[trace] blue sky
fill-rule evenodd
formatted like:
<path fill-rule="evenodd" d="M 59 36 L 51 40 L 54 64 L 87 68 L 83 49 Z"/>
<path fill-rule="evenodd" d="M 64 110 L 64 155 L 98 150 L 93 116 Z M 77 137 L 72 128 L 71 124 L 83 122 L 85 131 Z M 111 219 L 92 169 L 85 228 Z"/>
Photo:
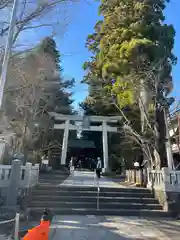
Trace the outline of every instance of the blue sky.
<path fill-rule="evenodd" d="M 91 55 L 85 47 L 86 38 L 89 34 L 93 33 L 93 29 L 95 24 L 99 17 L 98 14 L 98 3 L 90 0 L 88 1 L 92 4 L 86 4 L 83 0 L 76 8 L 77 13 L 74 15 L 67 32 L 64 36 L 60 41 L 56 40 L 59 47 L 64 56 L 62 62 L 64 70 L 64 76 L 73 76 L 76 80 L 76 85 L 74 89 L 75 106 L 84 99 L 87 94 L 87 86 L 83 84 L 80 84 L 84 74 L 82 67 L 83 63 L 88 60 Z"/>
<path fill-rule="evenodd" d="M 93 33 L 93 29 L 95 24 L 99 17 L 98 14 L 98 3 L 92 0 L 80 0 L 79 3 L 68 6 L 67 17 L 69 22 L 68 27 L 63 26 L 63 24 L 66 25 L 67 21 L 63 21 L 64 17 L 64 9 L 61 9 L 59 13 L 57 10 L 57 15 L 53 15 L 55 19 L 58 16 L 60 23 L 58 33 L 55 40 L 59 49 L 62 54 L 62 63 L 64 70 L 64 75 L 67 77 L 74 77 L 76 80 L 76 85 L 74 89 L 74 95 L 73 97 L 75 101 L 74 105 L 78 107 L 78 102 L 80 102 L 84 99 L 87 94 L 87 86 L 80 84 L 81 79 L 82 80 L 84 73 L 82 69 L 82 65 L 91 55 L 85 47 L 85 42 L 88 35 L 89 34 Z M 180 0 L 171 0 L 171 3 L 168 4 L 165 13 L 166 18 L 166 22 L 174 25 L 176 32 L 176 37 L 174 51 L 175 55 L 179 58 L 179 62 L 173 69 L 174 88 L 173 95 L 179 99 L 180 99 L 180 80 L 179 82 L 180 74 L 180 27 L 179 20 Z M 34 43 L 40 39 L 48 35 L 48 31 L 42 29 L 38 30 L 30 31 L 31 37 L 29 37 L 29 34 L 23 34 L 20 39 L 27 43 L 27 45 L 32 44 L 32 38 Z"/>
<path fill-rule="evenodd" d="M 172 75 L 173 77 L 174 85 L 173 96 L 175 96 L 177 100 L 180 100 L 180 28 L 179 19 L 180 19 L 179 15 L 180 5 L 180 1 L 178 0 L 171 0 L 171 1 L 167 6 L 165 13 L 166 18 L 166 22 L 173 25 L 176 31 L 176 36 L 175 40 L 174 53 L 178 58 L 178 63 L 173 69 Z"/>

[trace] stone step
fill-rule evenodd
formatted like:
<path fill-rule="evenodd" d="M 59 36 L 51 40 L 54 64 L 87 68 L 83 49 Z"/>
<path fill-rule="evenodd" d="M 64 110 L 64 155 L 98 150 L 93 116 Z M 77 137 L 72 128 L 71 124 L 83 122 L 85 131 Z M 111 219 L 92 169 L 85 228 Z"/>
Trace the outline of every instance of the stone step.
<path fill-rule="evenodd" d="M 43 184 L 41 185 L 46 186 L 51 187 L 53 184 L 53 186 L 58 185 L 64 181 L 65 179 L 65 177 L 61 177 L 63 178 L 53 179 L 40 179 L 39 182 L 40 185 Z"/>
<path fill-rule="evenodd" d="M 67 170 L 63 171 L 59 171 L 58 173 L 58 169 L 55 173 L 54 170 L 50 170 L 49 172 L 42 172 L 40 173 L 40 177 L 50 177 L 54 178 L 55 177 L 59 177 L 63 175 L 69 174 L 69 171 Z"/>
<path fill-rule="evenodd" d="M 43 174 L 39 176 L 39 180 L 44 179 L 56 179 L 61 178 L 68 175 L 68 173 L 65 173 L 58 175 L 59 174 L 55 175 L 47 174 Z"/>
<path fill-rule="evenodd" d="M 59 189 L 56 189 L 56 191 L 53 189 L 49 188 L 48 190 L 36 189 L 34 193 L 32 194 L 37 195 L 41 195 L 58 196 L 97 196 L 97 191 L 80 191 L 82 190 L 75 191 L 71 191 Z M 141 193 L 135 192 L 131 192 L 127 191 L 125 192 L 100 192 L 100 196 L 109 197 L 134 197 L 143 198 L 143 197 L 147 198 L 151 198 L 152 196 L 153 195 L 149 192 Z"/>
<path fill-rule="evenodd" d="M 52 174 L 50 175 L 56 174 L 60 174 L 58 175 L 65 173 L 65 172 L 69 172 L 68 168 L 63 166 L 59 166 L 59 168 L 57 169 L 52 169 L 50 172 L 46 173 L 41 173 L 44 174 L 49 174 L 47 175 Z"/>
<path fill-rule="evenodd" d="M 81 191 L 93 191 L 97 192 L 97 187 L 95 186 L 74 186 L 60 185 L 60 184 L 49 186 L 49 184 L 43 183 L 42 183 L 38 185 L 37 189 L 46 190 L 48 191 L 50 188 L 50 186 L 52 191 L 61 190 L 75 192 L 80 190 Z M 122 187 L 116 188 L 118 187 L 100 187 L 100 192 L 118 192 L 116 193 L 123 192 L 140 193 L 151 193 L 151 191 L 149 189 L 145 188 L 126 188 Z"/>
<path fill-rule="evenodd" d="M 42 207 L 46 208 L 47 206 L 50 208 L 56 208 L 60 207 L 61 208 L 69 208 L 73 209 L 73 208 L 77 209 L 82 208 L 91 209 L 96 208 L 97 204 L 96 202 L 73 202 L 55 201 L 33 201 L 30 203 L 30 207 Z M 99 204 L 100 208 L 105 209 L 139 209 L 158 210 L 162 210 L 162 207 L 158 204 L 151 204 L 133 203 L 116 203 L 118 202 L 110 203 L 106 203 L 100 202 Z"/>
<path fill-rule="evenodd" d="M 172 216 L 168 213 L 161 210 L 150 210 L 142 209 L 144 210 L 132 209 L 101 209 L 97 210 L 96 208 L 92 209 L 80 208 L 77 209 L 73 208 L 74 209 L 66 208 L 51 208 L 52 212 L 57 215 L 91 215 L 110 216 L 128 216 L 147 217 L 157 217 L 159 218 L 170 217 Z M 40 219 L 41 216 L 44 209 L 43 207 L 35 207 L 28 209 L 30 210 L 30 214 L 33 219 Z"/>
<path fill-rule="evenodd" d="M 61 179 L 66 177 L 67 179 L 68 175 L 69 174 L 64 173 L 66 174 L 56 175 L 58 176 L 51 175 L 53 176 L 46 174 L 48 175 L 39 176 L 39 184 L 41 181 L 45 181 L 46 182 L 48 180 L 56 180 Z"/>
<path fill-rule="evenodd" d="M 35 195 L 32 197 L 32 201 L 38 201 L 36 200 L 43 201 L 55 201 L 76 202 L 80 201 L 85 202 L 97 202 L 97 196 L 60 196 L 42 195 Z M 106 202 L 110 203 L 117 202 L 123 202 L 130 203 L 134 202 L 137 203 L 145 203 L 154 204 L 158 204 L 158 201 L 154 198 L 148 198 L 142 197 L 144 198 L 132 197 L 111 197 L 104 197 L 100 196 L 99 198 L 101 202 L 107 203 Z"/>

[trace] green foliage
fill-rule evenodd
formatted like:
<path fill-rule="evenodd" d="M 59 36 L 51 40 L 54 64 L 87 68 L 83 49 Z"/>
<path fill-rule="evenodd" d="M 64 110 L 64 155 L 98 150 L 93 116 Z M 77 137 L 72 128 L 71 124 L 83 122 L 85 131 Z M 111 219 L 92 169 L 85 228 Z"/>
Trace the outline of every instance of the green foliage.
<path fill-rule="evenodd" d="M 143 79 L 147 90 L 152 96 L 168 94 L 171 89 L 172 84 L 172 79 L 171 74 L 172 66 L 177 60 L 172 51 L 174 44 L 175 31 L 172 25 L 168 25 L 164 23 L 165 16 L 163 12 L 169 0 L 145 0 L 141 1 L 127 0 L 100 0 L 99 14 L 103 17 L 103 20 L 97 23 L 94 29 L 94 33 L 88 36 L 86 45 L 88 50 L 92 52 L 92 57 L 90 61 L 84 63 L 84 67 L 86 74 L 83 81 L 89 85 L 89 95 L 84 103 L 83 108 L 88 112 L 99 112 L 107 114 L 106 110 L 118 114 L 117 111 L 112 111 L 113 107 L 112 103 L 114 100 L 121 109 L 128 106 L 132 109 L 138 103 Z M 152 97 L 149 101 L 149 106 L 147 111 L 154 109 L 154 101 L 157 97 Z M 94 85 L 98 86 L 98 91 L 94 89 Z M 159 62 L 162 68 L 159 71 Z M 146 76 L 151 72 L 150 77 Z M 154 82 L 156 78 L 159 82 Z M 155 84 L 157 88 L 155 94 Z M 138 116 L 137 121 L 140 121 Z"/>
<path fill-rule="evenodd" d="M 61 70 L 60 63 L 60 53 L 57 49 L 55 41 L 52 38 L 48 37 L 44 39 L 43 40 L 40 45 L 39 47 L 40 51 L 42 51 L 49 54 L 49 55 L 53 56 L 56 63 L 57 64 L 57 68 L 60 68 Z"/>
<path fill-rule="evenodd" d="M 133 95 L 135 96 L 139 93 L 135 90 L 140 83 L 141 82 L 137 82 L 137 78 L 132 76 L 133 71 L 137 76 L 140 72 L 142 78 L 146 78 L 146 72 L 159 61 L 162 60 L 165 67 L 161 70 L 163 75 L 162 80 L 167 79 L 167 81 L 171 81 L 171 64 L 176 64 L 176 58 L 172 53 L 172 49 L 174 45 L 174 41 L 175 31 L 172 25 L 163 24 L 164 18 L 163 11 L 168 1 L 156 0 L 146 0 L 141 2 L 130 0 L 115 0 L 110 2 L 106 0 L 102 0 L 100 6 L 100 13 L 103 17 L 103 20 L 97 22 L 94 28 L 95 32 L 88 36 L 86 46 L 93 54 L 92 61 L 86 62 L 83 66 L 87 73 L 83 81 L 91 85 L 91 79 L 97 78 L 97 82 L 102 82 L 102 88 L 107 88 L 109 94 L 112 89 L 112 93 L 117 95 L 117 100 L 121 107 L 124 106 L 135 103 L 136 99 Z M 113 87 L 110 80 L 113 79 L 117 82 Z M 157 69 L 153 71 L 156 74 Z"/>
<path fill-rule="evenodd" d="M 52 57 L 56 64 L 56 69 L 57 73 L 53 78 L 53 76 L 49 79 L 43 79 L 48 83 L 47 87 L 44 88 L 45 98 L 43 98 L 44 105 L 46 105 L 46 111 L 56 111 L 60 113 L 69 114 L 71 114 L 72 110 L 72 106 L 70 105 L 74 102 L 71 98 L 71 94 L 66 91 L 74 86 L 75 79 L 65 80 L 62 75 L 63 70 L 61 66 L 61 60 L 60 53 L 57 49 L 55 41 L 51 38 L 47 37 L 41 43 L 39 47 L 40 50 Z"/>
<path fill-rule="evenodd" d="M 49 78 L 45 78 L 44 81 L 48 84 L 45 84 L 41 101 L 39 103 L 40 115 L 36 119 L 37 122 L 39 122 L 39 133 L 35 142 L 34 146 L 42 148 L 46 146 L 47 149 L 48 143 L 55 139 L 55 136 L 52 131 L 52 121 L 47 117 L 45 117 L 48 112 L 55 112 L 63 114 L 73 114 L 72 102 L 73 104 L 72 95 L 69 91 L 74 85 L 75 81 L 74 79 L 64 79 L 62 75 L 63 71 L 61 64 L 61 60 L 60 53 L 57 49 L 55 41 L 51 38 L 45 38 L 42 42 L 38 49 L 42 50 L 45 53 L 52 57 L 56 64 L 56 68 L 57 74 Z M 37 133 L 37 128 L 36 131 Z"/>

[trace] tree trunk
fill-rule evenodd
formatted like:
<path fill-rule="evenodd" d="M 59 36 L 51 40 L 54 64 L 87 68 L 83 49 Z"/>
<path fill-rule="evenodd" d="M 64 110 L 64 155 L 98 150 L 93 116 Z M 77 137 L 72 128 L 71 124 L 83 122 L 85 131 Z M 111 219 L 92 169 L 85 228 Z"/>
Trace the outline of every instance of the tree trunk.
<path fill-rule="evenodd" d="M 141 89 L 139 103 L 140 112 L 141 120 L 141 132 L 145 139 L 145 135 L 147 130 L 147 120 L 145 116 L 145 115 L 148 111 L 149 99 L 149 93 L 147 89 L 146 88 L 146 83 L 144 83 L 144 80 L 141 80 Z M 146 166 L 150 166 L 151 164 L 151 160 L 150 160 L 148 155 L 145 152 L 143 148 L 143 147 L 147 150 L 145 151 L 148 151 L 147 143 L 142 143 L 143 146 L 142 148 L 141 161 L 142 162 L 147 162 Z M 142 107 L 143 104 L 143 109 Z"/>
<path fill-rule="evenodd" d="M 159 135 L 157 140 L 156 143 L 156 148 L 160 156 L 160 167 L 167 167 L 167 156 L 165 143 L 166 141 L 166 128 L 165 124 L 164 113 L 162 109 L 160 107 L 156 106 L 156 122 Z"/>
<path fill-rule="evenodd" d="M 24 164 L 26 164 L 28 152 L 27 154 L 27 143 L 26 139 L 27 127 L 27 121 L 28 123 L 27 117 L 24 122 L 24 125 L 22 139 L 22 143 L 21 148 L 22 146 L 22 152 L 24 155 Z"/>

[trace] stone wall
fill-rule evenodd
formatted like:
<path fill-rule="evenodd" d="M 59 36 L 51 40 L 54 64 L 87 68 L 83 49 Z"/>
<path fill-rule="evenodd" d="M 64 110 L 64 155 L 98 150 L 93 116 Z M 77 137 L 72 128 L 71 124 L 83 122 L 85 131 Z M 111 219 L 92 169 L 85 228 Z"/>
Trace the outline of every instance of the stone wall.
<path fill-rule="evenodd" d="M 176 217 L 180 215 L 180 192 L 166 192 L 165 190 L 161 189 L 154 189 L 154 195 L 159 202 L 163 207 L 164 211 L 169 212 L 171 213 L 173 217 Z"/>
<path fill-rule="evenodd" d="M 179 216 L 180 214 L 180 192 L 168 192 L 166 193 L 167 195 L 167 199 L 168 211 L 171 212 L 174 217 Z"/>
<path fill-rule="evenodd" d="M 164 210 L 167 211 L 168 211 L 168 207 L 167 196 L 166 191 L 163 189 L 153 189 L 153 193 L 155 197 L 163 207 Z"/>

